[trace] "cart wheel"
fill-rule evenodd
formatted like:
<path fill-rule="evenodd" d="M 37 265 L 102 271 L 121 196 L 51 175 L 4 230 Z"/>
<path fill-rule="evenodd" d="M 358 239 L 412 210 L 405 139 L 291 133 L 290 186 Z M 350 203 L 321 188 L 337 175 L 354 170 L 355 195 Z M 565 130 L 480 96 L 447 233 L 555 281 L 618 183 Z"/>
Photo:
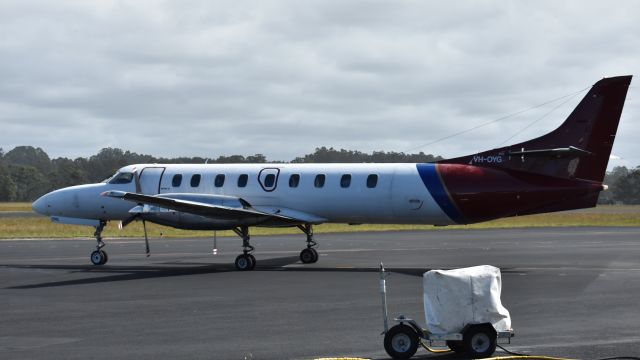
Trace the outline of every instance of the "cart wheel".
<path fill-rule="evenodd" d="M 410 359 L 416 352 L 418 347 L 419 339 L 417 333 L 411 326 L 400 324 L 393 327 L 385 334 L 384 341 L 384 346 L 387 353 L 394 359 Z"/>
<path fill-rule="evenodd" d="M 447 340 L 446 343 L 450 350 L 457 353 L 464 353 L 464 349 L 463 342 L 461 341 L 451 340 Z"/>
<path fill-rule="evenodd" d="M 497 341 L 497 333 L 491 324 L 483 324 L 470 326 L 463 332 L 463 350 L 473 358 L 485 358 L 490 356 L 495 352 Z"/>

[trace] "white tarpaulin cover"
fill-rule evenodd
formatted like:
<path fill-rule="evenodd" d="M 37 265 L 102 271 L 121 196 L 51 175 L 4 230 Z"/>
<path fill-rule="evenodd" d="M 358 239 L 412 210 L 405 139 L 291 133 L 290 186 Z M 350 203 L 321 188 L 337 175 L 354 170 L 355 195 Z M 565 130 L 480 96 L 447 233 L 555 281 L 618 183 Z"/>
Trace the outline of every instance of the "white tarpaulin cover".
<path fill-rule="evenodd" d="M 466 324 L 492 323 L 497 331 L 511 330 L 511 321 L 509 313 L 501 304 L 501 274 L 498 268 L 486 265 L 450 270 L 431 270 L 423 274 L 424 304 L 427 328 L 430 333 L 439 335 L 460 332 Z"/>

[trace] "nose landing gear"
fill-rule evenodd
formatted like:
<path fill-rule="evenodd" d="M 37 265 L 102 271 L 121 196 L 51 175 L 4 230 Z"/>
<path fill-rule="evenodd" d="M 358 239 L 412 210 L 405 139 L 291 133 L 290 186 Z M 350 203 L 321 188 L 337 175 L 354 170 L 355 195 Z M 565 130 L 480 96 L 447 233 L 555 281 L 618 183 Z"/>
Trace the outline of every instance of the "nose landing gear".
<path fill-rule="evenodd" d="M 91 253 L 90 258 L 92 265 L 103 265 L 107 263 L 108 257 L 107 253 L 103 250 L 100 250 L 106 245 L 102 240 L 101 234 L 106 224 L 106 221 L 101 220 L 99 225 L 96 228 L 94 235 L 97 241 L 96 250 Z"/>

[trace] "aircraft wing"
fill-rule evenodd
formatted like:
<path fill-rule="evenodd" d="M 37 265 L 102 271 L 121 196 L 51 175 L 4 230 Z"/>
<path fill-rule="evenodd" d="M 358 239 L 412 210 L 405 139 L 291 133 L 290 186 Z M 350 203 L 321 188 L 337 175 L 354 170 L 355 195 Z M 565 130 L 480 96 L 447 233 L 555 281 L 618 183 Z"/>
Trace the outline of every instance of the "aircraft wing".
<path fill-rule="evenodd" d="M 309 214 L 291 210 L 268 207 L 259 210 L 254 208 L 247 202 L 240 198 L 227 196 L 200 194 L 174 194 L 150 195 L 119 191 L 106 191 L 100 195 L 126 200 L 140 204 L 145 204 L 220 220 L 238 220 L 262 218 L 270 223 L 296 224 L 311 223 L 322 223 L 325 219 Z"/>

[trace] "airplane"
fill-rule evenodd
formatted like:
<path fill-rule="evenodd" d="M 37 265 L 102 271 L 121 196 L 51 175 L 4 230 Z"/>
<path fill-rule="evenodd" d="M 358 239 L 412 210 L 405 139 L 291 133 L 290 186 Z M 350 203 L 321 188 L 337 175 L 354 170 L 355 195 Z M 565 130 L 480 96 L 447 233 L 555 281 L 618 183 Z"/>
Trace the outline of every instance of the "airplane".
<path fill-rule="evenodd" d="M 147 257 L 150 253 L 145 221 L 187 230 L 233 230 L 242 240 L 242 253 L 237 256 L 234 266 L 239 270 L 252 270 L 256 265 L 249 227 L 298 227 L 306 236 L 306 245 L 300 253 L 300 261 L 305 264 L 318 262 L 313 226 L 321 223 L 430 224 L 438 226 L 476 223 L 500 218 L 584 208 L 595 207 L 599 193 L 607 188 L 603 181 L 627 92 L 632 76 L 620 76 L 603 79 L 595 83 L 561 126 L 547 134 L 531 140 L 470 155 L 431 163 L 253 164 L 136 164 L 123 167 L 102 183 L 73 186 L 53 191 L 37 199 L 32 206 L 35 212 L 49 216 L 58 223 L 95 226 L 96 250 L 89 256 L 93 265 L 104 265 L 108 260 L 101 234 L 108 221 L 120 221 L 123 227 L 134 221 L 143 221 Z"/>

